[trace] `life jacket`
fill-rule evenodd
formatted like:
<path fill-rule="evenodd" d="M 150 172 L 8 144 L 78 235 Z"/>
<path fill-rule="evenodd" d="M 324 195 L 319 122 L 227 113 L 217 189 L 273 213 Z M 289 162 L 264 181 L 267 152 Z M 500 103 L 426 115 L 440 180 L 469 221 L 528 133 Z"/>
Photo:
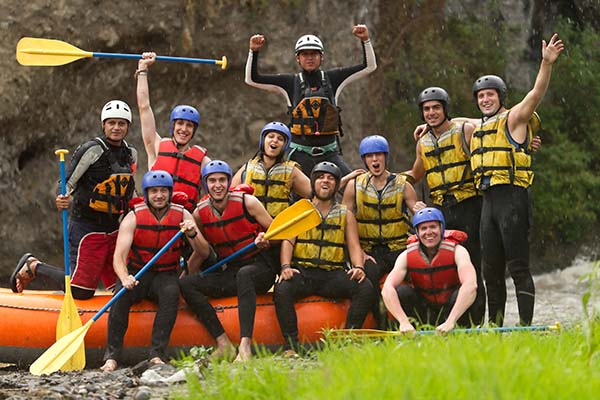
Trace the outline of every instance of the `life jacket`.
<path fill-rule="evenodd" d="M 371 182 L 372 174 L 368 172 L 355 177 L 356 218 L 358 225 L 359 240 L 363 249 L 368 252 L 375 246 L 387 246 L 390 251 L 405 250 L 409 227 L 405 204 L 403 198 L 406 179 L 405 175 L 395 174 L 390 174 L 383 189 L 379 192 Z"/>
<path fill-rule="evenodd" d="M 249 184 L 254 188 L 254 194 L 265 207 L 267 211 L 272 217 L 276 217 L 279 213 L 288 207 L 290 203 L 291 191 L 291 179 L 294 168 L 298 163 L 290 160 L 275 164 L 267 171 L 259 157 L 256 157 L 246 163 L 243 180 L 244 183 Z"/>
<path fill-rule="evenodd" d="M 344 250 L 345 248 L 345 232 L 347 208 L 343 204 L 335 203 L 319 225 L 297 236 L 296 243 L 293 251 L 292 264 L 308 268 L 320 268 L 326 270 L 341 270 L 346 267 Z"/>
<path fill-rule="evenodd" d="M 72 212 L 73 216 L 85 218 L 96 224 L 112 223 L 129 210 L 128 201 L 132 198 L 135 188 L 133 175 L 136 168 L 134 156 L 135 149 L 123 141 L 121 147 L 109 146 L 103 138 L 97 137 L 86 143 L 76 150 L 76 155 L 81 157 L 89 150 L 96 146 L 100 147 L 101 154 L 97 161 L 90 165 L 81 178 L 77 181 Z M 75 170 L 82 158 L 74 158 L 70 167 L 70 174 Z"/>
<path fill-rule="evenodd" d="M 169 208 L 159 221 L 151 211 L 146 203 L 136 204 L 133 209 L 136 219 L 136 227 L 133 240 L 128 258 L 128 265 L 136 269 L 140 269 L 173 237 L 180 229 L 180 224 L 183 220 L 183 213 L 184 207 L 176 204 L 169 204 Z M 180 238 L 176 243 L 171 246 L 151 267 L 154 271 L 166 271 L 178 269 L 183 242 Z"/>
<path fill-rule="evenodd" d="M 295 135 L 330 135 L 339 134 L 341 125 L 339 113 L 340 109 L 335 104 L 335 99 L 331 84 L 327 76 L 324 71 L 320 70 L 316 72 L 320 74 L 321 87 L 314 90 L 307 84 L 306 79 L 303 72 L 296 74 L 294 81 L 293 105 L 289 111 L 291 118 L 291 133 Z"/>
<path fill-rule="evenodd" d="M 240 192 L 229 192 L 227 204 L 225 210 L 221 213 L 213 206 L 210 198 L 204 200 L 199 203 L 197 209 L 198 214 L 201 224 L 201 229 L 206 239 L 214 248 L 219 258 L 222 259 L 236 252 L 254 241 L 259 232 L 264 230 L 260 224 L 247 212 L 244 199 L 245 194 Z M 244 260 L 252 257 L 258 250 L 249 253 L 245 253 L 240 259 Z"/>
<path fill-rule="evenodd" d="M 438 138 L 430 131 L 419 140 L 420 151 L 427 178 L 431 198 L 433 203 L 440 206 L 444 205 L 445 196 L 449 196 L 457 203 L 477 195 L 472 174 L 470 160 L 470 151 L 464 137 L 464 124 L 451 123 L 450 129 L 444 132 Z"/>
<path fill-rule="evenodd" d="M 440 243 L 438 251 L 433 260 L 429 261 L 420 248 L 420 243 L 417 237 L 413 235 L 409 238 L 407 248 L 407 268 L 409 275 L 411 284 L 420 295 L 433 304 L 442 305 L 446 304 L 455 290 L 460 287 L 460 282 L 454 256 L 456 245 L 467 239 L 467 234 L 461 231 L 455 230 L 445 230 L 444 238 Z"/>
<path fill-rule="evenodd" d="M 534 113 L 528 123 L 526 140 L 524 144 L 517 144 L 509 137 L 508 126 L 509 109 L 482 122 L 480 126 L 476 129 L 471 140 L 471 165 L 475 180 L 475 186 L 482 191 L 493 185 L 509 184 L 526 188 L 532 184 L 534 175 L 531 165 L 531 141 L 534 135 L 540 128 L 540 120 L 538 114 Z"/>
<path fill-rule="evenodd" d="M 187 151 L 183 152 L 179 151 L 172 138 L 164 138 L 160 141 L 158 156 L 156 160 L 152 166 L 151 170 L 164 170 L 168 172 L 172 175 L 174 183 L 173 191 L 182 191 L 188 195 L 188 204 L 186 207 L 191 213 L 194 209 L 199 197 L 199 187 L 201 180 L 201 169 L 202 161 L 207 153 L 206 149 L 196 145 L 191 146 Z"/>

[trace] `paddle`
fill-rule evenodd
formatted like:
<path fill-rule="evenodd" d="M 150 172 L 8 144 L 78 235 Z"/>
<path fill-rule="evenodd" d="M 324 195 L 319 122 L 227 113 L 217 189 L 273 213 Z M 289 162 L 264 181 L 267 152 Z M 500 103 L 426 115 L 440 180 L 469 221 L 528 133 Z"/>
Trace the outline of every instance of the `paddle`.
<path fill-rule="evenodd" d="M 68 43 L 59 40 L 25 37 L 20 39 L 17 45 L 16 54 L 17 61 L 22 65 L 29 66 L 58 66 L 67 64 L 83 58 L 99 57 L 110 58 L 141 59 L 142 55 L 136 54 L 106 53 L 84 51 Z M 227 66 L 227 59 L 224 55 L 220 60 L 178 57 L 158 56 L 155 58 L 160 61 L 184 62 L 189 63 L 201 63 L 221 65 L 221 69 L 225 70 Z"/>
<path fill-rule="evenodd" d="M 306 199 L 302 199 L 297 202 L 283 211 L 275 217 L 264 236 L 266 240 L 272 239 L 276 240 L 292 238 L 318 225 L 321 221 L 320 215 L 312 203 Z M 204 275 L 220 267 L 240 255 L 256 247 L 254 241 L 243 248 L 228 256 L 200 273 Z"/>
<path fill-rule="evenodd" d="M 68 238 L 68 210 L 63 208 L 62 213 L 63 237 L 63 249 L 65 268 L 65 293 L 63 302 L 56 326 L 56 338 L 57 340 L 69 333 L 81 327 L 82 323 L 71 292 L 69 247 Z M 74 354 L 61 368 L 62 371 L 71 371 L 84 369 L 85 363 L 85 350 L 83 344 L 76 350 Z M 70 152 L 65 149 L 55 150 L 55 154 L 59 156 L 61 187 L 61 194 L 66 195 L 65 155 Z"/>
<path fill-rule="evenodd" d="M 90 319 L 86 324 L 74 331 L 64 336 L 56 342 L 49 348 L 31 365 L 29 370 L 31 374 L 35 375 L 50 374 L 59 370 L 71 359 L 76 352 L 84 343 L 84 338 L 87 332 L 95 321 L 97 320 L 125 293 L 127 289 L 123 287 L 113 296 L 111 300 Z M 171 238 L 137 273 L 134 278 L 138 280 L 182 235 L 183 231 L 181 230 Z M 84 365 L 79 369 L 83 369 Z"/>
<path fill-rule="evenodd" d="M 483 328 L 474 328 L 454 329 L 449 333 L 487 333 L 496 332 L 501 333 L 505 332 L 526 331 L 561 331 L 560 323 L 552 325 L 522 326 Z M 397 331 L 388 331 L 373 329 L 334 329 L 327 332 L 327 336 L 333 338 L 339 338 L 353 336 L 358 336 L 370 338 L 385 337 L 410 336 L 411 335 Z M 414 334 L 421 335 L 436 334 L 437 330 L 426 330 L 420 331 L 416 330 Z"/>

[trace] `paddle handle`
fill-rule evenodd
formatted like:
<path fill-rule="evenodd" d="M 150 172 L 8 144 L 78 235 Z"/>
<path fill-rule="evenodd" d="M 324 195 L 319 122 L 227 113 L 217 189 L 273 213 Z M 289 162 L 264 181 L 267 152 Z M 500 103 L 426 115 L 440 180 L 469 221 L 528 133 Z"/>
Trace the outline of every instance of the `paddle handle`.
<path fill-rule="evenodd" d="M 195 63 L 214 64 L 221 65 L 224 70 L 227 64 L 227 59 L 224 55 L 221 60 L 183 57 L 161 56 L 156 56 L 156 60 L 159 61 L 182 62 L 187 63 Z M 137 59 L 141 59 L 143 55 L 136 54 L 114 53 L 93 52 L 91 57 L 108 58 Z"/>
<path fill-rule="evenodd" d="M 70 258 L 69 254 L 68 233 L 68 210 L 63 208 L 62 213 L 63 239 L 63 249 L 65 268 L 65 277 L 70 276 Z M 60 179 L 61 183 L 61 193 L 63 196 L 66 195 L 66 180 L 65 159 L 65 155 L 70 152 L 66 149 L 59 149 L 55 151 L 55 154 L 59 156 Z"/>
<path fill-rule="evenodd" d="M 205 270 L 201 272 L 201 276 L 203 276 L 212 271 L 218 268 L 237 257 L 242 254 L 256 247 L 256 244 L 253 242 L 241 249 L 219 261 L 210 267 Z"/>
<path fill-rule="evenodd" d="M 170 247 L 183 235 L 183 230 L 180 230 L 137 272 L 134 277 L 137 281 Z M 91 319 L 95 321 L 111 307 L 127 290 L 124 286 L 113 296 L 111 300 L 94 315 Z"/>

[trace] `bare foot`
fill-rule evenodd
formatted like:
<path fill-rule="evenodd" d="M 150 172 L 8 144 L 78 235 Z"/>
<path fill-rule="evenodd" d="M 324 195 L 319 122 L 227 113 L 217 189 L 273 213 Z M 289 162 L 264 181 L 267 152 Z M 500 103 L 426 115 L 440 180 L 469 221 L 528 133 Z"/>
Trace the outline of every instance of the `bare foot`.
<path fill-rule="evenodd" d="M 243 337 L 241 340 L 240 345 L 238 349 L 238 354 L 235 360 L 235 362 L 241 362 L 250 360 L 252 357 L 251 342 L 251 338 Z"/>
<path fill-rule="evenodd" d="M 211 353 L 210 358 L 212 360 L 219 360 L 224 359 L 230 362 L 234 358 L 236 354 L 236 348 L 232 343 L 228 343 L 219 347 Z"/>
<path fill-rule="evenodd" d="M 148 361 L 152 365 L 162 365 L 166 363 L 159 357 L 154 357 Z"/>
<path fill-rule="evenodd" d="M 108 359 L 104 362 L 106 363 L 99 369 L 103 371 L 104 372 L 111 372 L 116 370 L 118 366 L 116 360 L 112 359 Z"/>

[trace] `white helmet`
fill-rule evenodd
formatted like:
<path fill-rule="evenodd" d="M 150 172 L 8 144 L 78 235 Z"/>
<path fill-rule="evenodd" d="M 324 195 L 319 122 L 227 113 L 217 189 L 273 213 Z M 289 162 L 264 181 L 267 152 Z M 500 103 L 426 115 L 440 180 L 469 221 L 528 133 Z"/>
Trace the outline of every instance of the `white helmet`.
<path fill-rule="evenodd" d="M 128 104 L 120 100 L 111 100 L 104 105 L 102 109 L 101 116 L 101 120 L 103 123 L 106 119 L 113 118 L 119 118 L 127 120 L 130 124 L 132 121 L 132 117 L 131 110 Z"/>
<path fill-rule="evenodd" d="M 317 36 L 308 34 L 310 35 L 305 35 L 299 38 L 296 43 L 295 48 L 295 54 L 298 55 L 298 53 L 304 50 L 316 50 L 323 53 L 324 49 L 322 42 Z"/>

